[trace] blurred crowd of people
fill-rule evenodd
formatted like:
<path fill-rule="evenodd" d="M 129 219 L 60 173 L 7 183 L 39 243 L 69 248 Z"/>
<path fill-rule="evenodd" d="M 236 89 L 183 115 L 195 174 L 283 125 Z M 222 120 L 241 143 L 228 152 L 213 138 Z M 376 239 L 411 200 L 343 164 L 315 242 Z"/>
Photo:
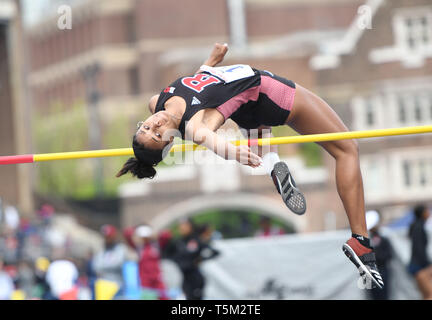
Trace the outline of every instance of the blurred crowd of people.
<path fill-rule="evenodd" d="M 69 239 L 54 229 L 51 222 L 55 212 L 53 206 L 45 205 L 37 212 L 36 220 L 29 221 L 20 217 L 18 212 L 14 207 L 6 206 L 0 216 L 0 300 L 42 299 L 47 300 L 88 300 L 135 299 L 204 299 L 205 279 L 200 269 L 200 265 L 203 261 L 217 257 L 220 253 L 209 244 L 216 235 L 208 224 L 197 225 L 188 219 L 180 221 L 178 225 L 178 236 L 174 237 L 171 231 L 165 230 L 156 234 L 149 225 L 143 224 L 121 230 L 112 225 L 103 225 L 99 230 L 104 242 L 100 249 L 90 253 L 85 258 L 71 254 Z M 172 291 L 164 282 L 161 266 L 161 259 L 168 259 L 175 263 L 182 276 L 181 288 Z"/>
<path fill-rule="evenodd" d="M 424 300 L 432 300 L 432 264 L 427 252 L 428 242 L 428 237 L 425 226 L 426 223 L 430 217 L 430 211 L 428 207 L 422 204 L 419 204 L 413 210 L 414 218 L 409 228 L 409 232 L 408 234 L 411 240 L 411 256 L 408 268 L 409 273 L 415 278 L 418 287 Z"/>
<path fill-rule="evenodd" d="M 156 235 L 149 225 L 143 224 L 123 230 L 122 235 L 125 242 L 120 241 L 119 231 L 112 225 L 102 225 L 101 232 L 104 238 L 104 244 L 102 249 L 94 254 L 87 266 L 87 273 L 90 287 L 94 298 L 97 293 L 97 282 L 101 280 L 106 284 L 110 283 L 115 288 L 112 299 L 139 299 L 144 297 L 163 300 L 170 299 L 190 299 L 199 300 L 203 298 L 205 279 L 200 269 L 200 264 L 204 261 L 219 256 L 219 251 L 210 245 L 213 231 L 208 224 L 196 225 L 189 218 L 179 222 L 178 227 L 179 236 L 175 238 L 170 230 L 164 230 Z M 182 275 L 181 296 L 177 291 L 171 292 L 164 282 L 161 266 L 161 259 L 169 259 L 175 263 Z M 134 259 L 128 258 L 128 250 L 135 252 L 136 264 L 131 263 Z"/>
<path fill-rule="evenodd" d="M 64 293 L 68 296 L 72 293 L 66 292 L 72 288 L 78 288 L 76 284 L 84 279 L 80 276 L 86 261 L 79 257 L 74 257 L 67 255 L 72 244 L 66 235 L 54 227 L 52 221 L 55 215 L 55 210 L 50 204 L 45 204 L 39 209 L 31 220 L 20 216 L 19 212 L 15 207 L 7 205 L 3 206 L 0 201 L 0 300 L 6 300 L 11 299 L 15 300 L 30 299 L 56 299 L 65 298 L 60 295 Z M 81 292 L 85 296 L 85 289 Z M 75 289 L 75 294 L 79 291 Z"/>
<path fill-rule="evenodd" d="M 428 243 L 428 237 L 425 225 L 430 216 L 430 210 L 425 204 L 417 204 L 412 209 L 412 220 L 409 226 L 407 236 L 411 243 L 410 259 L 406 269 L 407 271 L 414 279 L 423 299 L 428 300 L 432 300 L 432 265 L 427 251 Z M 391 283 L 390 279 L 392 276 L 390 266 L 391 261 L 394 257 L 394 249 L 389 240 L 381 231 L 382 218 L 379 212 L 375 210 L 366 212 L 366 218 L 367 226 L 371 243 L 375 250 L 377 266 L 380 271 L 385 285 L 383 289 L 373 288 L 367 291 L 367 297 L 372 300 L 390 300 Z"/>
<path fill-rule="evenodd" d="M 201 270 L 201 262 L 218 257 L 221 253 L 211 245 L 212 240 L 222 238 L 223 234 L 215 230 L 208 224 L 197 225 L 190 219 L 184 219 L 178 222 L 176 230 L 164 230 L 157 233 L 146 223 L 120 230 L 112 225 L 103 225 L 99 231 L 104 244 L 84 257 L 72 254 L 70 239 L 54 227 L 52 222 L 56 210 L 48 204 L 43 205 L 31 221 L 20 216 L 16 208 L 9 206 L 3 206 L 0 202 L 0 300 L 42 299 L 47 300 L 58 300 L 165 299 L 178 299 L 199 300 L 205 298 L 204 292 L 206 280 Z M 412 275 L 424 299 L 432 299 L 432 266 L 427 253 L 428 238 L 425 225 L 431 213 L 426 205 L 417 205 L 412 210 L 412 221 L 407 233 L 411 243 L 411 256 L 406 271 Z M 384 290 L 374 289 L 366 291 L 369 299 L 384 300 L 389 299 L 391 287 L 390 263 L 394 256 L 394 250 L 389 240 L 381 231 L 382 220 L 379 211 L 367 211 L 366 216 L 371 242 L 375 249 L 377 264 L 386 284 Z M 164 280 L 161 263 L 164 258 L 175 264 L 182 278 L 178 288 L 169 288 Z M 274 225 L 269 217 L 261 217 L 259 224 L 259 229 L 254 233 L 254 237 L 270 237 L 284 234 L 284 230 Z"/>

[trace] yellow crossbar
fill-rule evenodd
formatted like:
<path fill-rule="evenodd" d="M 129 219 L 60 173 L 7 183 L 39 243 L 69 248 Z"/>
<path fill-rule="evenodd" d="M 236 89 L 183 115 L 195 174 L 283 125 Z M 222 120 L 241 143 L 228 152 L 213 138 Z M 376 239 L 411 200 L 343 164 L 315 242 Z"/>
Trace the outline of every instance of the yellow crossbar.
<path fill-rule="evenodd" d="M 302 143 L 340 140 L 370 138 L 377 137 L 406 135 L 428 133 L 432 133 L 432 125 L 421 126 L 398 128 L 381 129 L 360 131 L 356 131 L 316 134 L 268 138 L 252 140 L 245 140 L 230 141 L 236 145 L 276 145 Z M 133 156 L 133 148 L 122 148 L 120 149 L 112 149 L 88 151 L 83 151 L 56 153 L 38 154 L 34 155 L 34 162 L 71 159 L 92 158 L 102 157 L 123 156 Z M 180 152 L 202 150 L 207 148 L 194 144 L 178 144 L 171 148 L 170 152 Z"/>

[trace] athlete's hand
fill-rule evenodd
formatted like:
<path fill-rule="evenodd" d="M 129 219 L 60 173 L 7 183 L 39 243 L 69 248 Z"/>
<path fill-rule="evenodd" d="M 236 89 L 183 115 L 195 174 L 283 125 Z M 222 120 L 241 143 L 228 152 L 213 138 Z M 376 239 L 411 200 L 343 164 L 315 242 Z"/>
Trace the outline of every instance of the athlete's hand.
<path fill-rule="evenodd" d="M 245 145 L 240 145 L 242 146 L 237 146 L 236 153 L 236 160 L 242 164 L 247 165 L 254 168 L 258 167 L 262 164 L 262 160 L 259 156 L 252 152 L 250 148 L 249 147 Z"/>
<path fill-rule="evenodd" d="M 226 44 L 215 43 L 215 44 L 212 51 L 210 55 L 210 58 L 214 65 L 212 66 L 214 66 L 223 61 L 224 57 L 226 54 L 228 50 L 228 44 L 224 43 Z"/>

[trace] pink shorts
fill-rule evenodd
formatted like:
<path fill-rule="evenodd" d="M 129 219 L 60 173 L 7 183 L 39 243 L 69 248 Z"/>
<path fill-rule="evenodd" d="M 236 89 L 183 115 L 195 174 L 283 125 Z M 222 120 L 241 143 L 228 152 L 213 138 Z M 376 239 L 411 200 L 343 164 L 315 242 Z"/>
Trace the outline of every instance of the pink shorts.
<path fill-rule="evenodd" d="M 269 126 L 275 126 L 284 125 L 292 109 L 295 96 L 295 83 L 266 71 L 259 70 L 261 77 L 261 82 L 259 86 L 252 87 L 233 97 L 217 108 L 223 114 L 226 119 L 230 118 L 234 121 L 241 127 L 247 129 L 251 129 L 256 128 L 262 125 Z"/>

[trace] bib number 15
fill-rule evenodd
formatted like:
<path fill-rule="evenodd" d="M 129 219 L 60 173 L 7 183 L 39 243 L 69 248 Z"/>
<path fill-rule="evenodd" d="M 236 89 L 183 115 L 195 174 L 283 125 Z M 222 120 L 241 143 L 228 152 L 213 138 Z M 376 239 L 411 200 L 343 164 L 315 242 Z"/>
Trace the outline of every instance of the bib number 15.
<path fill-rule="evenodd" d="M 197 74 L 192 77 L 186 77 L 181 80 L 182 84 L 188 88 L 193 90 L 198 93 L 201 93 L 207 86 L 221 82 L 222 81 L 213 76 L 206 74 L 200 73 L 198 74 Z"/>

